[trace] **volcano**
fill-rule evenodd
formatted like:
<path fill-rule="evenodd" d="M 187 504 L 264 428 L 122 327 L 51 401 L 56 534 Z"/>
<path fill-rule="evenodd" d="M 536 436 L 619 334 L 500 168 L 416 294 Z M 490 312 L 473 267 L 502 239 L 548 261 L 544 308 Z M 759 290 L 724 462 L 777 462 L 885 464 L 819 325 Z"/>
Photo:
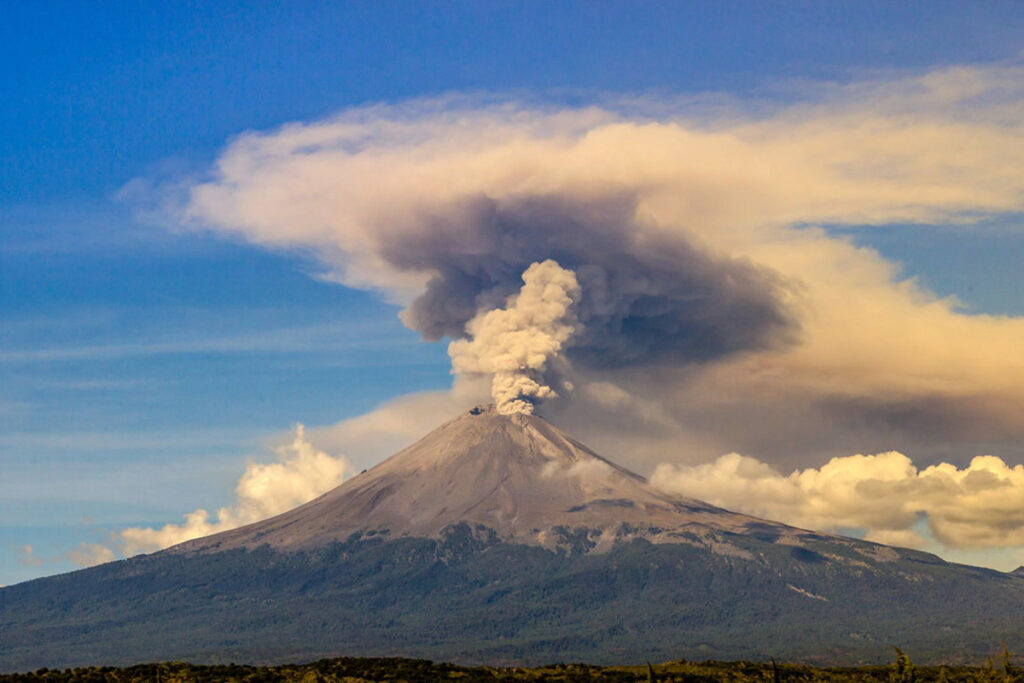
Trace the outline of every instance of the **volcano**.
<path fill-rule="evenodd" d="M 669 496 L 650 487 L 644 478 L 608 461 L 540 417 L 479 407 L 460 415 L 401 452 L 305 505 L 267 520 L 146 555 L 0 589 L 0 671 L 161 660 L 268 663 L 347 655 L 413 656 L 473 663 L 626 662 L 688 658 L 782 658 L 837 663 L 881 661 L 899 644 L 916 659 L 967 661 L 984 657 L 1004 643 L 1014 650 L 1023 645 L 1024 577 L 950 563 L 926 553 L 800 529 L 727 511 L 697 500 Z"/>
<path fill-rule="evenodd" d="M 729 512 L 698 500 L 670 497 L 650 487 L 644 478 L 610 462 L 543 419 L 529 414 L 501 414 L 492 406 L 480 406 L 448 422 L 408 448 L 305 505 L 262 522 L 182 544 L 172 551 L 180 553 L 266 546 L 285 551 L 309 549 L 347 540 L 354 534 L 394 538 L 415 537 L 439 538 L 458 524 L 505 542 L 557 549 L 564 545 L 567 533 L 576 543 L 583 542 L 589 552 L 601 552 L 627 539 L 642 538 L 654 543 L 671 543 L 696 537 L 710 541 L 723 533 L 772 533 L 793 540 L 810 535 L 801 530 Z"/>

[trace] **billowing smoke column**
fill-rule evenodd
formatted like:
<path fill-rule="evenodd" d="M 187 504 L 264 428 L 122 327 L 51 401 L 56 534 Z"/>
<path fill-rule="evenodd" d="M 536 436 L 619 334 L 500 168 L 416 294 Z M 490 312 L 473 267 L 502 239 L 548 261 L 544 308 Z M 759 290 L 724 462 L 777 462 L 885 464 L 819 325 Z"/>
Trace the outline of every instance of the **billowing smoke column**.
<path fill-rule="evenodd" d="M 574 310 L 578 327 L 564 355 L 576 373 L 582 369 L 614 369 L 658 364 L 705 363 L 736 353 L 784 346 L 793 340 L 799 327 L 786 304 L 788 285 L 773 272 L 745 260 L 711 253 L 683 235 L 666 235 L 638 221 L 635 201 L 630 197 L 573 199 L 564 197 L 520 197 L 501 201 L 477 196 L 406 225 L 395 224 L 380 232 L 375 247 L 384 263 L 406 272 L 432 273 L 425 286 L 401 315 L 405 324 L 430 340 L 466 338 L 470 323 L 482 312 L 500 308 L 520 289 L 522 273 L 532 264 L 551 259 L 574 273 L 581 292 Z"/>
<path fill-rule="evenodd" d="M 459 373 L 492 373 L 492 393 L 498 413 L 532 413 L 536 404 L 557 394 L 546 376 L 550 364 L 562 351 L 565 345 L 579 329 L 575 308 L 582 294 L 576 276 L 552 259 L 530 265 L 522 275 L 523 285 L 519 292 L 509 297 L 505 308 L 481 311 L 467 323 L 465 331 L 469 338 L 453 341 L 447 350 L 452 359 L 453 371 Z"/>
<path fill-rule="evenodd" d="M 377 289 L 405 305 L 401 320 L 431 342 L 450 338 L 455 372 L 493 374 L 496 399 L 505 409 L 527 411 L 563 384 L 551 384 L 554 373 L 579 384 L 608 373 L 717 364 L 735 355 L 788 348 L 800 338 L 794 283 L 777 271 L 703 238 L 700 212 L 681 224 L 665 223 L 652 214 L 647 188 L 616 182 L 591 182 L 584 169 L 601 170 L 603 155 L 587 156 L 548 177 L 547 157 L 537 149 L 523 157 L 498 145 L 492 159 L 488 134 L 477 131 L 468 140 L 446 141 L 447 124 L 426 130 L 426 137 L 350 136 L 356 128 L 340 127 L 337 138 L 303 135 L 284 143 L 273 136 L 245 138 L 219 167 L 223 176 L 194 190 L 190 211 L 220 226 L 230 225 L 262 245 L 309 245 L 328 267 L 328 276 L 355 287 Z M 557 311 L 530 330 L 545 329 L 543 338 L 559 348 L 526 356 L 509 351 L 521 338 L 509 331 L 531 321 L 519 310 L 526 305 L 532 285 L 524 285 L 523 274 L 571 272 L 575 284 L 562 287 L 572 304 L 551 304 Z M 672 201 L 702 207 L 699 191 L 685 182 L 672 191 Z"/>
<path fill-rule="evenodd" d="M 1024 208 L 1024 156 L 1021 152 L 1024 68 L 1003 65 L 990 69 L 947 68 L 906 78 L 807 89 L 823 96 L 778 107 L 704 107 L 704 99 L 667 102 L 621 102 L 637 115 L 591 107 L 572 109 L 457 97 L 360 108 L 321 121 L 239 136 L 225 149 L 203 183 L 189 187 L 180 218 L 187 223 L 315 259 L 324 279 L 379 293 L 403 308 L 402 321 L 429 341 L 470 339 L 469 323 L 488 311 L 507 307 L 529 265 L 551 259 L 574 273 L 582 294 L 573 311 L 579 326 L 542 374 L 516 374 L 565 393 L 552 376 L 573 381 L 575 400 L 544 406 L 564 427 L 606 444 L 636 466 L 672 455 L 692 462 L 736 450 L 790 466 L 820 465 L 821 457 L 900 449 L 960 458 L 984 439 L 986 452 L 1018 458 L 1024 400 L 1024 321 L 1020 317 L 971 314 L 923 289 L 861 240 L 865 225 L 967 225 L 977 218 L 1011 217 Z M 457 382 L 451 393 L 408 398 L 345 428 L 356 431 L 436 415 L 434 402 L 451 401 L 453 411 L 478 400 L 479 382 Z M 370 451 L 386 456 L 369 437 L 358 436 Z M 158 192 L 157 212 L 176 201 Z M 880 177 L 883 166 L 901 171 Z M 969 146 L 970 155 L 948 153 Z"/>

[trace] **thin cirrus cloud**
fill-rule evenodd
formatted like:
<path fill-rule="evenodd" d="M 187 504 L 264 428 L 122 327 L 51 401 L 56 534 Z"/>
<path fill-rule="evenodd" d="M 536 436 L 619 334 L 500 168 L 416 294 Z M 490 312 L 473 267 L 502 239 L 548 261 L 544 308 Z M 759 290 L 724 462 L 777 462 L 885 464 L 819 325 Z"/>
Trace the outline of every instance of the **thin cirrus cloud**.
<path fill-rule="evenodd" d="M 35 348 L 0 348 L 0 364 L 24 364 L 37 362 L 105 360 L 123 358 L 191 354 L 237 353 L 241 352 L 280 353 L 315 352 L 320 353 L 356 351 L 386 346 L 397 347 L 409 347 L 408 341 L 394 334 L 391 325 L 364 326 L 360 328 L 350 325 L 320 324 L 227 336 L 187 339 L 172 341 L 82 345 Z"/>

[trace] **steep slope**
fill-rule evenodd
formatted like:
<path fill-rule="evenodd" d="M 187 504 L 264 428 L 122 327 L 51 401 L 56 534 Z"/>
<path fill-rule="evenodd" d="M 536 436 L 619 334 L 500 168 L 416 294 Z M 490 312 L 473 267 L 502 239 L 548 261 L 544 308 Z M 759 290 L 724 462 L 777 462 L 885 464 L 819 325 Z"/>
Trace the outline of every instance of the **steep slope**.
<path fill-rule="evenodd" d="M 268 520 L 177 546 L 176 552 L 220 550 L 266 545 L 283 550 L 307 549 L 345 540 L 355 532 L 391 537 L 437 537 L 449 526 L 462 523 L 484 528 L 504 541 L 554 548 L 561 543 L 567 529 L 582 530 L 592 550 L 603 551 L 623 540 L 639 537 L 658 543 L 709 537 L 717 532 L 768 532 L 797 541 L 810 533 L 733 513 L 697 500 L 672 498 L 652 489 L 644 478 L 606 460 L 538 416 L 521 414 L 502 415 L 489 406 L 474 409 L 446 423 L 410 447 L 307 504 Z"/>
<path fill-rule="evenodd" d="M 404 655 L 465 662 L 530 663 L 585 660 L 600 663 L 689 658 L 780 658 L 842 663 L 887 661 L 894 643 L 906 649 L 916 661 L 978 661 L 1004 643 L 1013 651 L 1024 649 L 1024 577 L 946 563 L 933 555 L 802 530 L 729 512 L 698 501 L 668 498 L 647 486 L 643 478 L 613 465 L 540 418 L 479 410 L 462 415 L 380 465 L 300 508 L 257 524 L 180 545 L 165 551 L 0 589 L 0 671 L 160 660 L 279 662 L 343 655 Z"/>

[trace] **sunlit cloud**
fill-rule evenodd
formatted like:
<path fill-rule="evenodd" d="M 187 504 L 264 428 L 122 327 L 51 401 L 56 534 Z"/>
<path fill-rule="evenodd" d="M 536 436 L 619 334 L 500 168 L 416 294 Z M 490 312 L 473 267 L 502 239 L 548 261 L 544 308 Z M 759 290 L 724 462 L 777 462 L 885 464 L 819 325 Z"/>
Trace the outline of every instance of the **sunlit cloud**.
<path fill-rule="evenodd" d="M 117 556 L 115 552 L 102 544 L 82 542 L 78 547 L 67 552 L 65 556 L 68 561 L 79 567 L 89 567 L 94 566 L 115 560 Z"/>
<path fill-rule="evenodd" d="M 44 560 L 36 555 L 33 546 L 27 544 L 22 546 L 18 550 L 18 564 L 24 567 L 40 567 L 44 562 Z"/>
<path fill-rule="evenodd" d="M 874 541 L 921 547 L 925 542 L 915 529 L 923 520 L 931 537 L 947 548 L 974 549 L 1024 546 L 1024 465 L 1011 466 L 994 456 L 976 456 L 963 469 L 945 462 L 918 470 L 908 457 L 896 451 L 872 455 L 856 455 L 834 458 L 819 468 L 808 468 L 785 475 L 766 463 L 734 453 L 722 456 L 712 462 L 694 466 L 659 464 L 651 478 L 652 485 L 675 494 L 700 498 L 724 507 L 817 530 L 861 529 Z"/>
<path fill-rule="evenodd" d="M 343 456 L 332 456 L 313 447 L 307 439 L 302 425 L 297 425 L 292 442 L 277 448 L 278 461 L 269 463 L 249 463 L 236 486 L 236 499 L 233 505 L 221 508 L 213 514 L 204 509 L 198 509 L 185 515 L 183 523 L 165 525 L 159 528 L 135 527 L 121 530 L 116 536 L 115 545 L 126 555 L 155 551 L 195 538 L 231 529 L 264 519 L 296 507 L 335 487 L 353 473 L 352 464 Z"/>

